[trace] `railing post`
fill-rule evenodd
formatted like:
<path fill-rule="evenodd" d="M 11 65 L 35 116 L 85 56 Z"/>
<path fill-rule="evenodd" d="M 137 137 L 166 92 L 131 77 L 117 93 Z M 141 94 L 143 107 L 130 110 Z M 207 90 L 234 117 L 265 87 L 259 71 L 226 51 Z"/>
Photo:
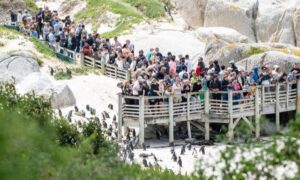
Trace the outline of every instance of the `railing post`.
<path fill-rule="evenodd" d="M 265 97 L 265 87 L 263 84 L 261 87 L 261 107 L 262 113 L 264 111 Z"/>
<path fill-rule="evenodd" d="M 85 65 L 84 60 L 84 54 L 82 52 L 80 55 L 80 65 L 83 67 Z"/>
<path fill-rule="evenodd" d="M 173 95 L 170 95 L 169 98 L 169 145 L 175 144 L 174 143 L 174 124 L 173 109 Z"/>
<path fill-rule="evenodd" d="M 205 90 L 204 95 L 204 111 L 205 117 L 204 115 L 205 119 L 204 117 L 205 123 L 205 140 L 210 140 L 210 130 L 209 115 L 210 104 L 209 101 L 209 90 Z"/>
<path fill-rule="evenodd" d="M 280 104 L 279 93 L 280 87 L 278 82 L 276 82 L 275 95 L 276 102 L 275 107 L 276 124 L 276 131 L 279 132 L 280 130 Z"/>
<path fill-rule="evenodd" d="M 64 56 L 68 56 L 67 51 L 67 49 L 65 48 L 63 48 L 63 54 Z"/>
<path fill-rule="evenodd" d="M 104 59 L 102 62 L 101 60 L 101 71 L 103 75 L 105 75 L 106 69 L 106 63 Z"/>
<path fill-rule="evenodd" d="M 122 93 L 119 93 L 118 96 L 118 140 L 121 141 L 122 137 L 121 139 L 122 135 L 122 115 L 123 111 L 122 106 Z"/>
<path fill-rule="evenodd" d="M 232 141 L 234 137 L 233 130 L 233 95 L 232 90 L 229 90 L 228 95 L 228 106 L 229 122 L 229 126 L 228 133 L 229 141 Z"/>
<path fill-rule="evenodd" d="M 139 142 L 141 146 L 144 142 L 144 130 L 145 126 L 144 121 L 144 96 L 139 96 Z"/>
<path fill-rule="evenodd" d="M 96 67 L 96 62 L 95 58 L 92 58 L 93 69 L 94 68 Z"/>
<path fill-rule="evenodd" d="M 126 80 L 130 81 L 131 79 L 131 72 L 132 71 L 128 70 L 126 72 Z"/>
<path fill-rule="evenodd" d="M 191 120 L 190 115 L 190 97 L 191 97 L 189 93 L 187 95 L 187 123 L 188 137 L 190 139 L 192 139 L 191 131 L 190 118 Z"/>
<path fill-rule="evenodd" d="M 119 68 L 115 67 L 114 66 L 115 70 L 115 78 L 118 79 L 117 73 L 117 69 Z"/>
<path fill-rule="evenodd" d="M 255 94 L 255 119 L 256 129 L 255 128 L 256 135 L 257 140 L 260 136 L 260 111 L 259 102 L 260 104 L 259 99 L 259 89 L 260 88 L 256 87 Z"/>
<path fill-rule="evenodd" d="M 296 113 L 299 114 L 300 112 L 300 80 L 297 80 L 297 94 L 296 109 Z"/>
<path fill-rule="evenodd" d="M 286 86 L 286 110 L 288 110 L 289 104 L 289 92 L 290 94 L 289 90 L 290 91 L 289 87 L 289 83 L 287 83 Z"/>

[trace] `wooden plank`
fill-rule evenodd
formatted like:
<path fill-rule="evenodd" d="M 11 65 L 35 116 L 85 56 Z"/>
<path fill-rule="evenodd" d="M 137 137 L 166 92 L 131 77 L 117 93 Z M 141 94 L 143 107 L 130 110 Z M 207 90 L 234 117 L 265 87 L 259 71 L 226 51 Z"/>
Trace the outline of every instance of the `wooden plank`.
<path fill-rule="evenodd" d="M 144 119 L 145 121 L 144 116 L 144 96 L 140 96 L 139 99 L 139 107 L 140 105 L 139 110 L 139 142 L 141 146 L 144 142 L 144 130 L 145 128 Z"/>
<path fill-rule="evenodd" d="M 279 92 L 280 88 L 279 83 L 276 83 L 276 102 L 275 109 L 276 113 L 275 111 L 276 121 L 276 129 L 278 133 L 280 130 L 280 107 L 279 102 L 280 104 L 279 96 Z"/>
<path fill-rule="evenodd" d="M 173 109 L 173 97 L 171 94 L 169 97 L 169 143 L 170 145 L 174 143 L 174 124 Z"/>

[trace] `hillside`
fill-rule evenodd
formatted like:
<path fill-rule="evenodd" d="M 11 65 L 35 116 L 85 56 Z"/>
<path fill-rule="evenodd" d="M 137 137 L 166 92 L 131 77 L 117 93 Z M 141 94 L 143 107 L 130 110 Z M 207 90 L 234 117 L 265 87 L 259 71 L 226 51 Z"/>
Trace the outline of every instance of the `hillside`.
<path fill-rule="evenodd" d="M 8 19 L 9 19 L 9 14 L 8 14 L 10 9 L 19 10 L 23 10 L 27 9 L 31 12 L 36 12 L 38 10 L 38 6 L 36 5 L 35 0 L 0 0 L 0 22 L 2 22 Z"/>

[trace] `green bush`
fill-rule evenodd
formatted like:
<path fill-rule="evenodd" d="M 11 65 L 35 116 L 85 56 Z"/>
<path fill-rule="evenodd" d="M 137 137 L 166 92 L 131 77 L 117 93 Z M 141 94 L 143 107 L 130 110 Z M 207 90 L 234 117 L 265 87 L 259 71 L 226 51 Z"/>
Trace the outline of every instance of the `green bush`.
<path fill-rule="evenodd" d="M 29 10 L 30 11 L 33 13 L 36 13 L 38 11 L 38 7 L 35 2 L 35 0 L 26 0 L 24 1 L 26 6 Z"/>
<path fill-rule="evenodd" d="M 157 0 L 123 0 L 126 2 L 130 4 L 135 7 L 143 13 L 146 17 L 151 18 L 156 18 L 160 17 L 164 15 L 164 9 L 161 3 Z"/>
<path fill-rule="evenodd" d="M 149 169 L 143 170 L 140 166 L 135 164 L 131 165 L 125 164 L 119 161 L 117 154 L 118 149 L 117 145 L 106 141 L 101 132 L 100 126 L 94 120 L 83 126 L 83 134 L 73 125 L 71 125 L 64 120 L 55 118 L 51 107 L 48 100 L 32 95 L 21 96 L 16 94 L 14 85 L 8 84 L 0 84 L 0 148 L 0 179 L 117 179 L 143 179 L 147 180 L 158 179 L 187 179 L 187 177 L 179 175 L 175 175 L 169 171 L 161 171 L 158 169 Z"/>
<path fill-rule="evenodd" d="M 72 78 L 72 76 L 71 72 L 64 72 L 60 71 L 62 72 L 55 73 L 54 78 L 57 80 L 68 80 Z"/>

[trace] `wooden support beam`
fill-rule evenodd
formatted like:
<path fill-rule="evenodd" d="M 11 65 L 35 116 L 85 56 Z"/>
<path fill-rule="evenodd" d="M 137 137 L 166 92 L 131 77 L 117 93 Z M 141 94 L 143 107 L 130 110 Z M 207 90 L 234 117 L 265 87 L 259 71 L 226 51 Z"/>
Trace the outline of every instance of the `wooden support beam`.
<path fill-rule="evenodd" d="M 229 124 L 228 133 L 229 141 L 232 141 L 234 137 L 234 131 L 233 133 L 234 128 L 233 123 L 233 95 L 232 90 L 229 90 L 228 95 L 228 104 L 229 120 Z"/>
<path fill-rule="evenodd" d="M 242 118 L 249 126 L 251 130 L 251 131 L 255 131 L 255 129 L 252 124 L 246 117 L 242 117 Z"/>
<path fill-rule="evenodd" d="M 191 124 L 190 119 L 191 119 L 190 116 L 190 97 L 191 97 L 189 93 L 187 96 L 187 123 L 188 137 L 190 140 L 192 138 L 191 131 L 191 127 L 190 122 Z"/>
<path fill-rule="evenodd" d="M 260 88 L 256 87 L 255 94 L 255 130 L 256 138 L 258 139 L 260 136 L 260 109 L 259 102 L 260 104 L 259 99 L 259 89 Z"/>
<path fill-rule="evenodd" d="M 296 101 L 297 104 L 296 109 L 296 113 L 299 114 L 300 112 L 300 80 L 297 80 L 297 103 Z"/>
<path fill-rule="evenodd" d="M 122 139 L 122 93 L 119 93 L 118 96 L 118 140 L 121 141 Z"/>
<path fill-rule="evenodd" d="M 276 122 L 276 131 L 279 132 L 280 130 L 280 104 L 279 93 L 280 87 L 278 81 L 276 84 L 275 92 L 275 96 L 276 102 L 275 106 Z"/>
<path fill-rule="evenodd" d="M 171 94 L 169 97 L 169 143 L 170 145 L 174 144 L 174 124 L 173 109 L 173 97 Z"/>
<path fill-rule="evenodd" d="M 84 64 L 85 66 L 84 61 L 84 55 L 85 54 L 81 53 L 80 60 L 80 64 L 83 68 Z"/>
<path fill-rule="evenodd" d="M 141 146 L 144 142 L 144 134 L 145 126 L 144 122 L 145 124 L 144 119 L 144 104 L 145 104 L 144 100 L 144 96 L 140 96 L 139 99 L 139 142 Z"/>
<path fill-rule="evenodd" d="M 241 119 L 242 118 L 238 118 L 234 121 L 236 122 L 233 122 L 233 131 L 234 129 L 238 124 Z"/>
<path fill-rule="evenodd" d="M 209 90 L 207 90 L 203 93 L 205 93 L 204 96 L 204 111 L 205 115 L 203 116 L 205 119 L 205 140 L 210 140 L 210 130 L 209 115 L 210 104 L 209 103 Z"/>

